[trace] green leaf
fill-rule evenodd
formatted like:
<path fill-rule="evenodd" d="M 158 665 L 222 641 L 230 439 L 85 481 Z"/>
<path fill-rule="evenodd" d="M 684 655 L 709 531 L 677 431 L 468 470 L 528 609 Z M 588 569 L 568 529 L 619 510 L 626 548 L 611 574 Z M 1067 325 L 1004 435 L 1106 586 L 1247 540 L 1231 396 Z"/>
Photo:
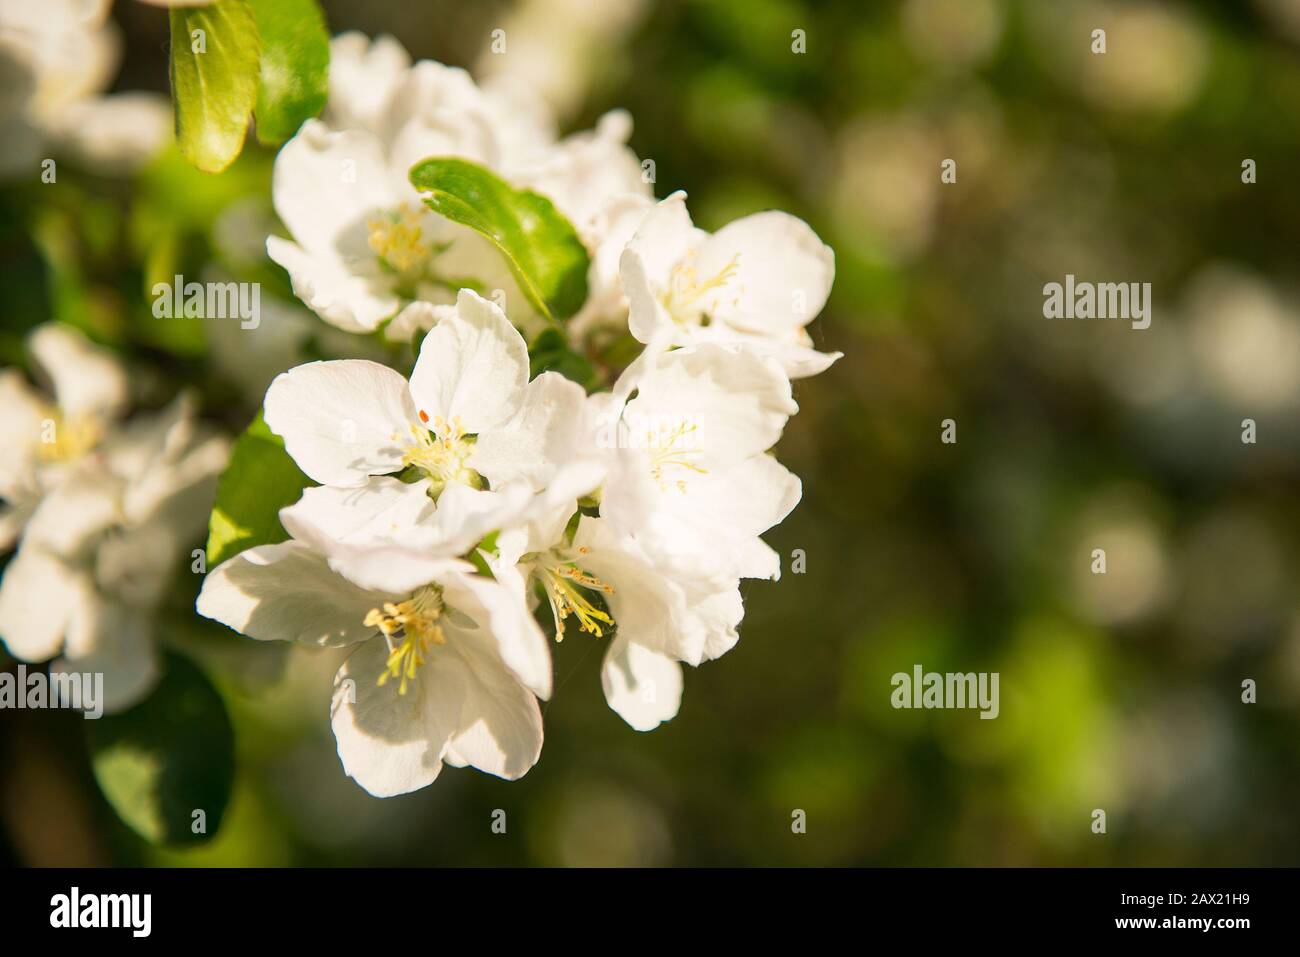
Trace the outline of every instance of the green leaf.
<path fill-rule="evenodd" d="M 247 0 L 223 0 L 204 7 L 177 7 L 170 9 L 171 47 L 170 73 L 174 100 L 176 136 L 182 154 L 199 169 L 209 172 L 221 172 L 238 156 L 243 147 L 249 120 L 258 95 L 260 42 L 253 12 Z"/>
<path fill-rule="evenodd" d="M 324 18 L 317 0 L 250 0 L 261 42 L 259 85 L 255 109 L 257 139 L 265 145 L 278 145 L 294 135 L 304 121 L 317 115 L 325 105 L 328 93 L 329 37 Z"/>
<path fill-rule="evenodd" d="M 556 371 L 588 390 L 599 383 L 599 377 L 591 363 L 585 358 L 570 349 L 565 335 L 557 329 L 549 328 L 540 333 L 529 347 L 531 379 L 546 371 Z"/>
<path fill-rule="evenodd" d="M 280 509 L 297 501 L 303 489 L 314 484 L 300 470 L 285 450 L 283 440 L 271 431 L 260 414 L 235 443 L 229 464 L 219 480 L 215 504 L 210 519 L 206 556 L 209 569 L 250 547 L 284 541 L 289 537 L 281 525 L 278 514 Z"/>
<path fill-rule="evenodd" d="M 217 833 L 230 798 L 234 774 L 233 730 L 223 700 L 201 671 L 185 659 L 170 655 L 164 661 L 165 673 L 159 685 L 146 700 L 122 714 L 104 716 L 86 723 L 92 767 L 101 791 L 120 818 L 140 836 L 155 844 L 180 845 L 202 843 Z M 194 833 L 200 819 L 204 830 Z"/>
<path fill-rule="evenodd" d="M 521 288 L 534 307 L 547 319 L 566 318 L 578 311 L 586 300 L 589 257 L 572 224 L 544 197 L 529 190 L 517 190 L 491 172 L 472 162 L 449 158 L 430 158 L 417 163 L 410 172 L 410 181 L 419 190 L 430 194 L 423 199 L 432 210 L 483 235 L 501 251 Z"/>

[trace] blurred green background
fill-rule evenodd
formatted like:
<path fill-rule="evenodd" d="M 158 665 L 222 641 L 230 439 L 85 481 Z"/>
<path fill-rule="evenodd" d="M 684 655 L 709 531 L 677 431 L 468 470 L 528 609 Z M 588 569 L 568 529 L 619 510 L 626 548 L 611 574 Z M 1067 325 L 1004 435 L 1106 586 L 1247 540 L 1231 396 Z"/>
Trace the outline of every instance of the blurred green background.
<path fill-rule="evenodd" d="M 979 0 L 428 3 L 328 0 L 330 29 L 395 34 L 415 56 L 524 77 L 553 102 L 565 130 L 584 128 L 613 106 L 632 112 L 634 151 L 655 162 L 657 197 L 684 188 L 701 227 L 774 206 L 802 216 L 837 253 L 835 291 L 813 333 L 820 347 L 847 355 L 825 375 L 795 384 L 799 405 L 778 454 L 804 481 L 804 502 L 768 539 L 787 558 L 780 582 L 748 582 L 741 642 L 728 656 L 689 672 L 680 716 L 650 734 L 636 734 L 605 706 L 599 684 L 600 643 L 582 634 L 555 648 L 556 685 L 541 763 L 516 784 L 450 768 L 426 791 L 381 802 L 341 774 L 325 706 L 336 657 L 255 644 L 193 617 L 194 578 L 180 568 L 163 630 L 216 680 L 236 723 L 236 796 L 217 839 L 193 851 L 150 848 L 119 822 L 94 788 L 79 716 L 11 711 L 1 716 L 3 855 L 26 864 L 1294 865 L 1300 857 L 1300 496 L 1300 124 L 1300 1 L 1134 2 Z M 269 207 L 270 152 L 252 145 L 228 173 L 205 177 L 168 154 L 132 180 L 61 172 L 59 191 L 11 182 L 0 189 L 0 360 L 19 362 L 25 330 L 55 317 L 131 355 L 144 393 L 164 402 L 185 381 L 201 388 L 204 414 L 235 432 L 257 409 L 255 355 L 231 362 L 203 323 L 159 323 L 143 295 L 150 277 L 216 268 L 288 295 L 286 279 L 259 251 Z M 1064 278 L 1153 283 L 1152 328 L 1042 318 L 1042 285 Z M 929 671 L 999 671 L 1002 712 L 892 710 L 890 676 L 919 664 Z M 166 16 L 139 3 L 115 4 L 127 45 L 117 88 L 166 90 Z M 485 52 L 496 27 L 510 37 L 506 55 Z M 1107 575 L 1090 574 L 1092 549 L 1108 551 Z M 1092 29 L 1107 30 L 1108 53 L 1089 52 Z M 941 420 L 956 420 L 957 444 L 940 443 Z M 1257 421 L 1258 443 L 1241 443 L 1242 419 Z M 940 183 L 943 159 L 957 160 L 957 183 Z M 1258 704 L 1241 703 L 1243 680 L 1258 682 Z M 806 573 L 788 572 L 793 549 L 805 550 Z M 1258 183 L 1242 184 L 1243 159 L 1257 162 Z M 1107 834 L 1091 832 L 1095 808 L 1107 811 Z M 793 810 L 807 812 L 807 833 L 791 833 Z M 806 53 L 792 53 L 792 30 L 806 30 Z M 493 810 L 506 811 L 507 834 L 492 832 Z"/>

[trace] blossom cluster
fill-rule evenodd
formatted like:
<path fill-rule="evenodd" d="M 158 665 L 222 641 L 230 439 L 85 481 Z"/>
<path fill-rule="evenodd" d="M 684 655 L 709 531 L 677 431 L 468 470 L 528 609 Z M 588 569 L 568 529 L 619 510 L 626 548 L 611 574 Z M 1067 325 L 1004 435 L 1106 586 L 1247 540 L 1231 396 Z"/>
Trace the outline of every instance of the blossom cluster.
<path fill-rule="evenodd" d="M 556 141 L 543 118 L 518 97 L 480 88 L 462 71 L 430 62 L 411 63 L 396 42 L 348 34 L 334 40 L 329 106 L 281 150 L 274 169 L 274 202 L 293 239 L 270 238 L 267 251 L 289 271 L 296 294 L 325 320 L 345 330 L 423 337 L 410 379 L 386 365 L 358 358 L 307 363 L 278 376 L 264 398 L 265 421 L 313 485 L 279 515 L 290 540 L 246 549 L 210 572 L 198 601 L 199 612 L 253 638 L 353 647 L 336 676 L 331 722 L 345 771 L 373 795 L 389 796 L 428 786 L 447 762 L 515 780 L 538 761 L 544 736 L 539 702 L 553 692 L 549 642 L 579 633 L 606 643 L 600 681 L 610 707 L 635 729 L 650 730 L 678 713 L 683 667 L 719 657 L 735 645 L 743 611 L 741 580 L 779 577 L 780 557 L 760 538 L 801 499 L 801 482 L 769 453 L 796 407 L 790 379 L 823 371 L 837 356 L 815 352 L 804 326 L 821 310 L 833 278 L 833 254 L 802 221 L 777 211 L 748 216 L 711 235 L 693 226 L 682 193 L 655 204 L 640 164 L 625 144 L 628 118 L 611 113 L 595 131 Z M 526 332 L 535 316 L 508 311 L 458 281 L 467 275 L 523 305 L 495 250 L 477 234 L 429 212 L 405 172 L 429 155 L 467 157 L 546 197 L 571 220 L 591 256 L 588 302 L 567 328 L 575 340 L 594 327 L 620 322 L 642 348 L 609 389 L 593 392 L 552 370 L 531 377 Z"/>

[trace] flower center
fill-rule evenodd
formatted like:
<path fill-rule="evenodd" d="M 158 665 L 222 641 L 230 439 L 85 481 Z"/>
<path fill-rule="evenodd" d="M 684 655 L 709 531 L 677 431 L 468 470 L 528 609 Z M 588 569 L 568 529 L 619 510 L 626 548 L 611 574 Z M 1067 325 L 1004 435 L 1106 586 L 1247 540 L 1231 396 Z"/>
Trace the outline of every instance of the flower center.
<path fill-rule="evenodd" d="M 103 426 L 97 418 L 85 416 L 66 419 L 58 410 L 50 409 L 44 421 L 38 455 L 41 460 L 50 463 L 69 462 L 80 458 L 98 445 L 103 435 Z"/>
<path fill-rule="evenodd" d="M 441 417 L 433 419 L 433 431 L 412 424 L 411 430 L 415 440 L 403 449 L 402 462 L 404 467 L 415 466 L 430 478 L 432 494 L 436 497 L 449 484 L 459 483 L 475 488 L 482 487 L 482 477 L 466 464 L 473 451 L 473 440 L 467 437 L 458 417 L 449 422 Z M 421 421 L 428 422 L 427 414 L 420 411 Z"/>
<path fill-rule="evenodd" d="M 396 209 L 389 211 L 378 217 L 367 221 L 368 243 L 371 249 L 383 263 L 397 273 L 408 274 L 423 268 L 433 254 L 433 245 L 424 237 L 422 228 L 423 210 L 414 207 L 407 203 L 401 203 Z"/>
<path fill-rule="evenodd" d="M 690 325 L 698 323 L 704 314 L 704 308 L 701 301 L 707 294 L 724 286 L 736 275 L 739 263 L 739 254 L 734 255 L 715 275 L 701 278 L 692 261 L 696 253 L 693 249 L 686 257 L 673 268 L 667 290 L 662 298 L 663 304 L 670 317 L 679 325 Z"/>
<path fill-rule="evenodd" d="M 613 626 L 614 622 L 611 616 L 594 605 L 584 592 L 590 591 L 605 595 L 614 595 L 614 588 L 581 568 L 577 563 L 589 550 L 583 547 L 577 549 L 578 558 L 570 558 L 560 550 L 553 550 L 536 565 L 536 573 L 543 586 L 554 616 L 557 642 L 562 641 L 565 634 L 566 621 L 571 615 L 577 618 L 580 630 L 598 637 L 602 637 L 605 628 Z"/>
<path fill-rule="evenodd" d="M 391 678 L 399 679 L 399 696 L 406 693 L 408 683 L 414 680 L 431 645 L 445 645 L 445 637 L 439 621 L 443 611 L 441 591 L 437 586 L 424 586 L 416 591 L 409 600 L 399 603 L 386 603 L 380 608 L 373 608 L 367 614 L 363 622 L 367 627 L 379 628 L 390 650 L 385 670 L 379 675 L 377 683 L 381 687 Z"/>
<path fill-rule="evenodd" d="M 694 463 L 693 458 L 702 452 L 692 438 L 698 427 L 693 423 L 682 422 L 671 428 L 647 432 L 647 447 L 649 451 L 652 476 L 662 491 L 667 489 L 671 483 L 680 491 L 685 491 L 688 473 L 707 474 L 707 470 Z M 665 473 L 677 469 L 678 477 L 674 479 L 668 478 Z"/>

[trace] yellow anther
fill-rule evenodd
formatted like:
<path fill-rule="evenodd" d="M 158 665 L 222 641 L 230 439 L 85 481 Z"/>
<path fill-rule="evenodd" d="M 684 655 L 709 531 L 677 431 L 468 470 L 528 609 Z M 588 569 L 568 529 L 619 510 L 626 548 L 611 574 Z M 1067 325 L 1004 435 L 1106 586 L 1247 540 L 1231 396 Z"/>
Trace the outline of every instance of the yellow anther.
<path fill-rule="evenodd" d="M 367 220 L 368 240 L 370 248 L 383 262 L 399 273 L 407 273 L 425 265 L 433 252 L 432 246 L 423 236 L 422 225 L 423 211 L 403 202 L 393 211 L 379 218 Z"/>
<path fill-rule="evenodd" d="M 448 422 L 440 416 L 432 420 L 433 432 L 412 423 L 411 430 L 414 441 L 404 447 L 401 461 L 404 467 L 417 467 L 429 477 L 433 494 L 437 495 L 449 484 L 463 484 L 475 488 L 482 487 L 482 478 L 467 463 L 473 451 L 473 441 L 466 436 L 459 416 Z M 427 415 L 421 411 L 421 421 L 428 421 Z"/>
<path fill-rule="evenodd" d="M 390 649 L 385 670 L 379 675 L 377 683 L 381 687 L 391 678 L 399 679 L 399 694 L 404 696 L 409 682 L 414 680 L 431 646 L 445 644 L 445 637 L 439 621 L 443 610 L 440 590 L 434 586 L 427 586 L 418 590 L 406 601 L 399 603 L 386 603 L 380 608 L 370 609 L 363 621 L 364 625 L 379 629 Z"/>
<path fill-rule="evenodd" d="M 577 618 L 580 630 L 598 637 L 604 636 L 604 629 L 615 625 L 610 615 L 596 607 L 582 591 L 586 590 L 606 595 L 615 594 L 613 587 L 583 569 L 560 553 L 552 552 L 549 557 L 539 562 L 537 569 L 553 613 L 556 626 L 556 641 L 562 641 L 565 634 L 565 622 L 571 615 Z M 585 548 L 578 548 L 578 555 L 583 556 L 589 551 Z"/>
<path fill-rule="evenodd" d="M 103 435 L 102 423 L 96 418 L 85 416 L 67 419 L 57 410 L 49 409 L 43 424 L 40 443 L 37 452 L 40 459 L 48 463 L 69 462 L 80 458 L 98 445 Z"/>
<path fill-rule="evenodd" d="M 646 435 L 646 445 L 650 450 L 651 472 L 654 480 L 665 491 L 669 484 L 664 477 L 664 471 L 673 467 L 697 474 L 707 474 L 707 470 L 693 463 L 692 457 L 700 454 L 701 449 L 690 444 L 697 427 L 692 423 L 683 422 L 668 431 L 649 431 Z M 685 478 L 680 478 L 672 483 L 681 491 L 685 491 Z"/>
<path fill-rule="evenodd" d="M 698 320 L 702 312 L 700 301 L 706 294 L 724 286 L 736 276 L 739 265 L 739 254 L 734 255 L 716 274 L 701 279 L 693 262 L 695 252 L 691 251 L 672 271 L 667 291 L 663 297 L 663 304 L 670 317 L 679 324 L 689 324 Z"/>

